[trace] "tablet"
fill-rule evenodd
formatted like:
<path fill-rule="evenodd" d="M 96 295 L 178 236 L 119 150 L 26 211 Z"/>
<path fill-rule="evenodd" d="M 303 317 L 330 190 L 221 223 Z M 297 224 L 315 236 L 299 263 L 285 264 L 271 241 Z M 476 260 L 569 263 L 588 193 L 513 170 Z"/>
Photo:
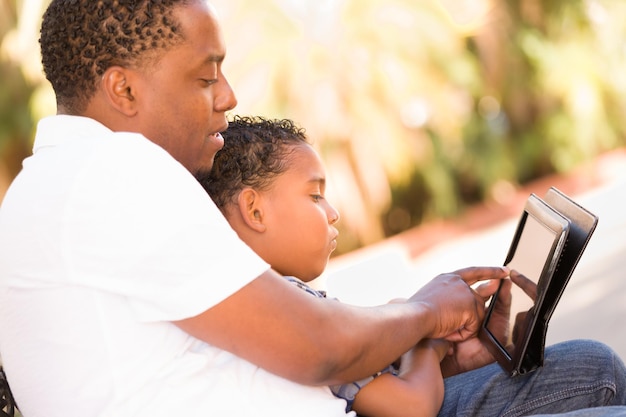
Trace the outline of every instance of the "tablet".
<path fill-rule="evenodd" d="M 491 299 L 479 336 L 504 370 L 513 376 L 528 373 L 543 365 L 543 357 L 548 323 L 574 270 L 584 251 L 598 223 L 598 217 L 574 201 L 555 187 L 550 187 L 543 200 L 533 194 L 528 198 L 504 263 L 511 271 L 511 279 L 502 281 L 498 290 Z M 506 310 L 509 303 L 510 307 L 508 316 L 494 313 L 498 309 Z"/>
<path fill-rule="evenodd" d="M 567 239 L 565 251 L 562 255 L 560 263 L 555 273 L 555 283 L 549 287 L 545 297 L 543 315 L 543 319 L 547 321 L 550 317 L 560 298 L 598 223 L 598 217 L 574 201 L 555 187 L 551 187 L 543 198 L 546 203 L 570 220 L 570 230 Z"/>
<path fill-rule="evenodd" d="M 512 375 L 524 374 L 533 370 L 542 365 L 543 355 L 543 347 L 531 342 L 535 327 L 542 327 L 542 321 L 538 314 L 562 255 L 570 229 L 571 222 L 565 217 L 534 194 L 531 194 L 526 203 L 511 244 L 504 265 L 511 269 L 511 279 L 502 281 L 499 288 L 490 301 L 480 334 L 482 340 L 501 366 Z M 494 309 L 506 307 L 510 299 L 510 309 L 509 320 L 492 320 Z"/>

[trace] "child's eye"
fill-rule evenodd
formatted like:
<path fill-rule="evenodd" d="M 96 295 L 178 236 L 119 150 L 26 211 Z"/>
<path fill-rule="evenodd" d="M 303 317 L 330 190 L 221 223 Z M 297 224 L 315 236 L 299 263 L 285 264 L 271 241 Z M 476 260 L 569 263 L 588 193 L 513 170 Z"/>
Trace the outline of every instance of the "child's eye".
<path fill-rule="evenodd" d="M 311 194 L 312 199 L 316 202 L 318 202 L 322 199 L 324 198 L 320 195 L 316 194 L 312 195 Z"/>
<path fill-rule="evenodd" d="M 217 80 L 215 79 L 200 79 L 201 84 L 205 86 L 209 86 L 217 82 Z"/>

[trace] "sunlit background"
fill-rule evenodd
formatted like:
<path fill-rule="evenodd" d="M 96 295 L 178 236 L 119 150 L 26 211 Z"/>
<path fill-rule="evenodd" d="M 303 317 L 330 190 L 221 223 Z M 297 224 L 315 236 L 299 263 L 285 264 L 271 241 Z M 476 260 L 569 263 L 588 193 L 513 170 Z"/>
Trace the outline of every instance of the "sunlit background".
<path fill-rule="evenodd" d="M 503 205 L 520 185 L 554 172 L 567 172 L 604 152 L 626 145 L 626 1 L 616 0 L 212 0 L 221 20 L 228 49 L 225 71 L 240 101 L 234 113 L 292 119 L 306 129 L 326 162 L 330 181 L 328 197 L 341 213 L 339 255 L 432 220 L 458 216 L 469 205 L 485 201 Z M 41 14 L 48 0 L 0 0 L 0 197 L 21 166 L 22 159 L 30 153 L 36 119 L 56 111 L 52 91 L 41 72 L 37 39 Z"/>

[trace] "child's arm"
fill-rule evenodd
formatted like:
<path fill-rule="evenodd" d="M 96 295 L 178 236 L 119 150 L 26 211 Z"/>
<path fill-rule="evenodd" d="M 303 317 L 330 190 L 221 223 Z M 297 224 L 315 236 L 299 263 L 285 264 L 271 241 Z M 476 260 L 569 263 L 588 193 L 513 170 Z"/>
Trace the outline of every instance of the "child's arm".
<path fill-rule="evenodd" d="M 411 416 L 428 417 L 436 416 L 443 401 L 444 387 L 440 364 L 449 347 L 448 341 L 424 340 L 402 357 L 402 363 L 399 375 L 383 374 L 373 380 L 362 388 L 355 397 L 352 407 L 360 416 L 377 417 Z"/>

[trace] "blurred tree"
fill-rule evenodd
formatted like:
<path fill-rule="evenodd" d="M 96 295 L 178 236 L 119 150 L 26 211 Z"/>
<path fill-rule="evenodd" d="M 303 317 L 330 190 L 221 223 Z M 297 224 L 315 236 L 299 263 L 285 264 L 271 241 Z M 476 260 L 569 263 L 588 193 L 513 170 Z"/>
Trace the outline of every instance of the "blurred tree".
<path fill-rule="evenodd" d="M 42 109 L 42 103 L 50 103 L 50 94 L 40 94 L 41 89 L 46 90 L 40 70 L 37 40 L 37 28 L 44 0 L 1 0 L 0 5 L 0 200 L 13 177 L 20 171 L 22 160 L 31 153 L 34 122 L 39 116 L 51 113 L 53 108 Z"/>
<path fill-rule="evenodd" d="M 626 94 L 626 2 L 611 0 L 265 0 L 211 0 L 220 15 L 228 49 L 225 71 L 239 98 L 236 113 L 291 118 L 306 129 L 328 164 L 330 198 L 342 214 L 339 254 L 429 220 L 458 215 L 467 205 L 486 200 L 505 202 L 512 188 L 548 173 L 567 171 L 602 152 L 624 145 Z M 41 75 L 36 39 L 41 11 L 48 0 L 2 0 L 0 14 L 0 111 L 0 166 L 11 179 L 29 150 L 34 120 L 54 112 L 53 95 Z"/>
<path fill-rule="evenodd" d="M 274 0 L 272 9 L 253 1 L 241 1 L 238 9 L 229 8 L 235 23 L 226 26 L 229 47 L 244 55 L 229 56 L 233 84 L 240 97 L 239 113 L 259 113 L 275 117 L 290 117 L 304 126 L 322 151 L 332 178 L 331 198 L 343 214 L 340 252 L 378 240 L 430 219 L 458 215 L 466 205 L 489 199 L 504 203 L 512 188 L 548 173 L 567 171 L 603 151 L 624 145 L 622 111 L 624 104 L 624 23 L 625 5 L 611 0 L 558 0 L 547 2 L 536 0 L 422 0 L 334 0 L 318 1 Z M 251 28 L 254 34 L 246 36 L 241 28 Z"/>

